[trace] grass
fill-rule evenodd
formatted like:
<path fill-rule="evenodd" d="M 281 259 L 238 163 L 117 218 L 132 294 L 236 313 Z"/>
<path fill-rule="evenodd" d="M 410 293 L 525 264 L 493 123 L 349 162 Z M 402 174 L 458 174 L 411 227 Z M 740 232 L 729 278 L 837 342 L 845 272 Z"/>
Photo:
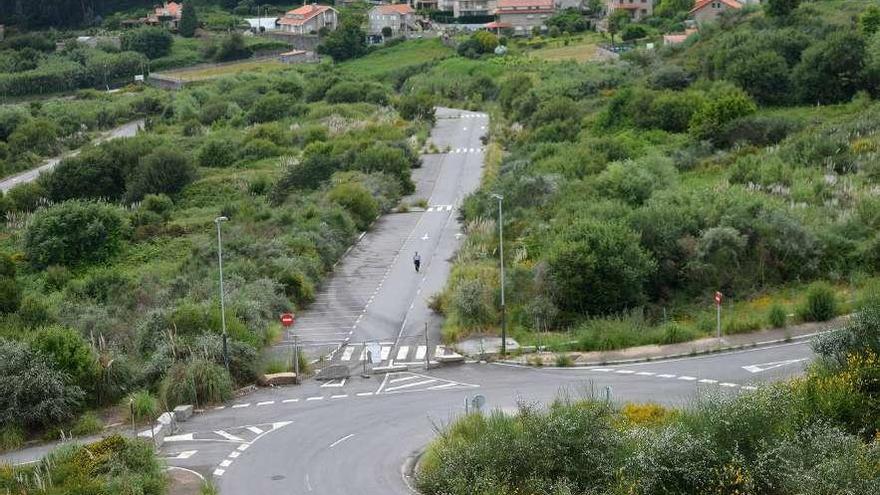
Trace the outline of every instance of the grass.
<path fill-rule="evenodd" d="M 224 76 L 235 75 L 243 72 L 254 73 L 265 73 L 289 67 L 276 59 L 248 60 L 211 67 L 196 68 L 165 72 L 161 75 L 169 76 L 186 81 L 195 81 L 206 80 Z"/>
<path fill-rule="evenodd" d="M 579 41 L 573 41 L 566 45 L 564 39 L 550 39 L 544 47 L 526 52 L 529 56 L 548 61 L 561 61 L 572 60 L 583 63 L 595 59 L 598 45 L 597 37 L 593 36 L 586 36 Z"/>
<path fill-rule="evenodd" d="M 380 49 L 364 57 L 339 64 L 345 71 L 366 78 L 384 78 L 396 72 L 409 66 L 414 66 L 449 57 L 454 53 L 452 49 L 446 46 L 438 39 L 423 39 L 421 40 L 411 40 L 386 48 Z"/>
<path fill-rule="evenodd" d="M 158 415 L 159 409 L 158 400 L 148 391 L 143 390 L 141 391 L 133 392 L 130 396 L 122 401 L 123 405 L 129 407 L 129 415 L 133 415 L 136 423 L 152 421 Z"/>

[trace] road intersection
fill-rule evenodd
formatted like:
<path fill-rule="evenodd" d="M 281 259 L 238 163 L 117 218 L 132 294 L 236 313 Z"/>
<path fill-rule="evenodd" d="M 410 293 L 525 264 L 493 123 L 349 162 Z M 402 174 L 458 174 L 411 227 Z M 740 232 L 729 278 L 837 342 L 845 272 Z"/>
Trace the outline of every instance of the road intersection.
<path fill-rule="evenodd" d="M 383 367 L 405 364 L 407 369 L 365 378 L 359 375 L 321 382 L 310 380 L 297 387 L 265 388 L 227 404 L 199 412 L 165 443 L 162 450 L 169 465 L 191 470 L 213 479 L 223 494 L 344 494 L 389 495 L 413 493 L 401 467 L 431 440 L 437 427 L 465 413 L 465 404 L 478 393 L 488 399 L 487 409 L 510 411 L 522 403 L 546 404 L 560 397 L 592 397 L 609 394 L 614 401 L 656 402 L 672 406 L 686 405 L 703 393 L 747 394 L 766 383 L 800 373 L 812 355 L 809 345 L 802 341 L 714 355 L 621 365 L 560 368 L 533 368 L 513 365 L 476 363 L 436 367 L 436 356 L 449 352 L 440 343 L 440 318 L 428 308 L 428 297 L 443 288 L 461 236 L 456 211 L 463 198 L 478 186 L 482 165 L 482 139 L 489 122 L 485 114 L 440 108 L 431 141 L 448 152 L 424 156 L 424 166 L 413 175 L 418 188 L 413 197 L 428 200 L 425 210 L 383 216 L 339 264 L 333 275 L 319 291 L 314 305 L 301 314 L 277 351 L 284 353 L 295 334 L 311 357 L 328 356 L 332 363 L 357 370 L 372 347 Z M 415 250 L 421 254 L 422 270 L 414 274 L 411 258 Z M 435 363 L 426 370 L 425 360 Z"/>

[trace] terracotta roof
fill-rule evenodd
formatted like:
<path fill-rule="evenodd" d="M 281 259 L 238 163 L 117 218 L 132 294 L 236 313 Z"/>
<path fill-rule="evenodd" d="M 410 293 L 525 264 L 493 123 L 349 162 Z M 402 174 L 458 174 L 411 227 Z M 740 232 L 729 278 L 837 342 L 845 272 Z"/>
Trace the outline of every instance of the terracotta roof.
<path fill-rule="evenodd" d="M 280 18 L 277 23 L 280 25 L 301 25 L 320 14 L 329 10 L 336 10 L 329 6 L 314 4 L 308 4 L 287 12 L 284 17 Z"/>
<path fill-rule="evenodd" d="M 729 8 L 740 9 L 744 6 L 736 0 L 696 0 L 695 7 L 691 9 L 689 13 L 693 13 L 702 9 L 714 2 L 718 2 L 726 4 Z"/>
<path fill-rule="evenodd" d="M 374 7 L 379 13 L 384 15 L 395 14 L 407 15 L 408 14 L 413 14 L 416 12 L 407 4 L 391 4 L 387 5 L 381 5 Z"/>
<path fill-rule="evenodd" d="M 497 4 L 498 9 L 501 9 L 517 7 L 531 7 L 545 9 L 552 9 L 554 6 L 554 0 L 499 0 Z"/>
<path fill-rule="evenodd" d="M 484 28 L 491 29 L 503 29 L 512 27 L 513 26 L 509 23 L 505 23 L 494 21 L 488 23 L 484 25 Z"/>
<path fill-rule="evenodd" d="M 180 17 L 182 5 L 175 2 L 172 2 L 165 4 L 161 7 L 155 7 L 155 15 L 159 16 L 163 16 Z"/>

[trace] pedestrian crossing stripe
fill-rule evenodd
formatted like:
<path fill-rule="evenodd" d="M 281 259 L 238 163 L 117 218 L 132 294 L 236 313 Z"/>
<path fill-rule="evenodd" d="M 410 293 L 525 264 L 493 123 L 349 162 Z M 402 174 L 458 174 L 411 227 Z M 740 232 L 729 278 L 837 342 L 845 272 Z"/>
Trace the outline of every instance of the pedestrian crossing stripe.
<path fill-rule="evenodd" d="M 449 153 L 454 154 L 475 153 L 479 153 L 483 151 L 483 147 L 478 147 L 480 148 L 459 148 L 451 149 L 450 148 Z"/>
<path fill-rule="evenodd" d="M 167 436 L 164 440 L 166 443 L 171 442 L 218 442 L 235 443 L 245 445 L 249 444 L 262 436 L 271 432 L 289 425 L 291 421 L 280 421 L 282 422 L 265 423 L 254 425 L 250 425 L 205 432 L 198 432 Z"/>
<path fill-rule="evenodd" d="M 432 205 L 434 206 L 430 206 L 425 210 L 428 212 L 433 212 L 452 211 L 453 209 L 453 205 Z"/>
<path fill-rule="evenodd" d="M 410 372 L 387 373 L 376 394 L 376 395 L 412 392 L 446 390 L 479 388 L 479 385 L 466 383 Z"/>

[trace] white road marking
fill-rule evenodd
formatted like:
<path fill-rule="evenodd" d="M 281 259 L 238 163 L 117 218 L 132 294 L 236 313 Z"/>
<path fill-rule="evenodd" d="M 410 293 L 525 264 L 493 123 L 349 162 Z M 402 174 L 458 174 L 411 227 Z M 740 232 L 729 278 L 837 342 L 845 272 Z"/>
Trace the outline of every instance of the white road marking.
<path fill-rule="evenodd" d="M 265 401 L 257 403 L 257 406 L 260 407 L 268 405 L 276 404 L 275 403 L 274 399 L 273 401 Z"/>
<path fill-rule="evenodd" d="M 198 452 L 197 450 L 194 450 L 190 451 L 183 451 L 175 455 L 170 456 L 165 458 L 170 459 L 188 459 L 194 455 Z"/>
<path fill-rule="evenodd" d="M 164 442 L 184 441 L 190 441 L 194 440 L 194 433 L 188 433 L 184 434 L 169 436 L 165 437 Z"/>
<path fill-rule="evenodd" d="M 789 365 L 798 363 L 807 360 L 807 358 L 801 358 L 799 359 L 794 359 L 772 362 L 743 366 L 742 368 L 752 373 L 757 373 Z"/>
<path fill-rule="evenodd" d="M 718 382 L 717 380 L 709 379 L 701 379 L 697 382 L 701 383 L 712 384 L 717 384 Z"/>
<path fill-rule="evenodd" d="M 241 438 L 231 434 L 223 430 L 215 430 L 214 433 L 228 440 L 239 442 L 243 442 L 245 441 Z"/>
<path fill-rule="evenodd" d="M 758 389 L 759 388 L 755 386 L 743 385 L 741 388 L 745 390 L 748 390 L 753 391 Z"/>
<path fill-rule="evenodd" d="M 228 459 L 226 459 L 220 462 L 220 466 L 225 468 L 230 466 L 231 465 L 233 461 Z"/>
<path fill-rule="evenodd" d="M 407 388 L 416 386 L 425 385 L 436 382 L 436 379 L 428 379 L 426 380 L 410 383 L 405 384 L 385 389 L 385 392 L 390 392 Z"/>
<path fill-rule="evenodd" d="M 330 380 L 321 385 L 321 388 L 334 388 L 343 387 L 346 382 L 347 378 L 341 378 L 343 379 L 331 380 Z"/>
<path fill-rule="evenodd" d="M 696 377 L 688 376 L 680 376 L 679 375 L 678 380 L 689 381 L 694 381 L 698 379 Z"/>
<path fill-rule="evenodd" d="M 417 361 L 420 360 L 424 359 L 425 356 L 427 352 L 427 347 L 425 346 L 421 346 L 421 345 L 417 347 L 416 352 L 415 358 Z"/>
<path fill-rule="evenodd" d="M 615 372 L 619 374 L 633 374 L 636 372 L 633 370 L 616 370 Z"/>
<path fill-rule="evenodd" d="M 218 406 L 213 409 L 215 410 L 222 410 L 226 408 L 226 406 Z"/>
<path fill-rule="evenodd" d="M 293 399 L 288 399 L 282 400 L 282 403 L 294 403 L 299 401 L 298 397 Z"/>
<path fill-rule="evenodd" d="M 213 471 L 213 475 L 218 477 L 222 476 L 225 472 L 225 470 L 223 469 L 218 468 Z"/>
<path fill-rule="evenodd" d="M 373 394 L 373 392 L 363 392 L 361 393 L 357 393 L 356 395 L 360 397 L 372 396 Z"/>
<path fill-rule="evenodd" d="M 263 433 L 264 431 L 258 427 L 254 426 L 248 426 L 246 429 L 258 435 Z"/>
<path fill-rule="evenodd" d="M 718 385 L 725 387 L 738 387 L 738 385 L 734 383 L 724 382 L 723 382 Z"/>
<path fill-rule="evenodd" d="M 359 360 L 360 361 L 366 361 L 367 348 L 365 347 L 364 347 L 360 355 Z"/>
<path fill-rule="evenodd" d="M 607 368 L 596 368 L 591 371 L 600 372 L 611 372 L 614 370 Z"/>
<path fill-rule="evenodd" d="M 305 400 L 307 401 L 311 401 L 322 400 L 325 398 L 322 396 L 317 396 L 313 397 L 310 397 Z"/>
<path fill-rule="evenodd" d="M 657 377 L 662 378 L 674 378 L 677 376 L 674 374 L 658 374 Z"/>
<path fill-rule="evenodd" d="M 328 448 L 332 448 L 347 440 L 351 438 L 356 435 L 353 433 L 339 439 L 331 444 Z"/>
<path fill-rule="evenodd" d="M 384 361 L 387 360 L 390 354 L 392 347 L 390 346 L 384 346 L 381 348 L 380 355 L 380 361 Z"/>
<path fill-rule="evenodd" d="M 420 377 L 417 375 L 409 375 L 403 377 L 391 379 L 390 378 L 389 383 L 397 383 L 402 381 L 406 381 L 418 378 Z"/>
<path fill-rule="evenodd" d="M 248 444 L 242 444 L 236 449 L 239 451 L 244 451 L 248 449 L 250 445 Z"/>
<path fill-rule="evenodd" d="M 333 395 L 332 394 L 331 399 L 336 399 L 347 398 L 348 396 L 348 394 L 341 394 L 337 395 Z"/>
<path fill-rule="evenodd" d="M 233 409 L 244 408 L 248 407 L 252 404 L 248 403 L 239 403 L 241 404 L 236 404 L 232 406 Z"/>
<path fill-rule="evenodd" d="M 401 360 L 405 359 L 408 354 L 409 350 L 409 346 L 401 346 L 398 350 L 397 356 L 396 358 L 397 360 Z"/>
<path fill-rule="evenodd" d="M 657 373 L 651 372 L 637 372 L 636 375 L 645 376 L 653 376 Z"/>
<path fill-rule="evenodd" d="M 239 457 L 242 454 L 238 451 L 233 451 L 227 456 L 234 459 Z"/>

